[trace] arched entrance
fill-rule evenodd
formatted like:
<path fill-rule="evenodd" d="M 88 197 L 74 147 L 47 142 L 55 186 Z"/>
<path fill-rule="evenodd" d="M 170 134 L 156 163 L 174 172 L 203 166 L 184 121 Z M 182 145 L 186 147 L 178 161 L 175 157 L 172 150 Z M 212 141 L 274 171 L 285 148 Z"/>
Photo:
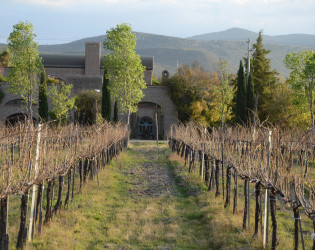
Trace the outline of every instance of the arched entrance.
<path fill-rule="evenodd" d="M 28 116 L 26 114 L 22 113 L 18 113 L 14 114 L 6 118 L 5 123 L 5 124 L 7 127 L 10 126 L 15 126 L 17 123 L 22 122 L 22 123 L 26 121 L 28 118 Z M 33 116 L 33 124 L 36 124 L 37 122 L 35 118 Z"/>
<path fill-rule="evenodd" d="M 26 118 L 27 120 L 27 115 L 22 113 L 16 113 L 18 114 L 14 114 L 6 118 L 5 125 L 8 126 L 13 126 L 18 123 L 21 122 L 25 122 Z"/>
<path fill-rule="evenodd" d="M 153 139 L 153 120 L 151 118 L 147 117 L 142 117 L 139 121 L 139 127 L 138 136 L 143 139 Z"/>

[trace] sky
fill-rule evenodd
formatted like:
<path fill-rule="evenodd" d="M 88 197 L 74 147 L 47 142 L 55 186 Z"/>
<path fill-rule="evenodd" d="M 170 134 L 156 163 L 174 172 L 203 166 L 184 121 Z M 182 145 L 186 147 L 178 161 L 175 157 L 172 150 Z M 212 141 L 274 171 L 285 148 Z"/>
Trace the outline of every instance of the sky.
<path fill-rule="evenodd" d="M 56 44 L 69 42 L 83 38 L 104 35 L 106 31 L 118 24 L 129 23 L 134 31 L 184 38 L 202 34 L 221 31 L 236 27 L 256 32 L 262 31 L 267 35 L 300 34 L 315 34 L 315 0 L 0 0 L 0 43 L 5 43 L 14 25 L 21 21 L 27 21 L 33 24 L 34 32 L 37 36 L 36 41 L 40 44 Z"/>

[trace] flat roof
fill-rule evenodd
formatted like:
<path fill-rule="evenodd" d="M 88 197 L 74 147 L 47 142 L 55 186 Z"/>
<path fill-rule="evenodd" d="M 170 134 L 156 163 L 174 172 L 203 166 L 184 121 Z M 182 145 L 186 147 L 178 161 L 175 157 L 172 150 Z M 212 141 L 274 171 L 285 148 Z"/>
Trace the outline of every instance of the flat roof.
<path fill-rule="evenodd" d="M 40 53 L 39 56 L 43 59 L 43 63 L 45 67 L 51 67 L 70 68 L 85 68 L 85 55 L 80 55 L 60 54 L 44 54 Z"/>
<path fill-rule="evenodd" d="M 66 68 L 85 68 L 85 55 L 62 54 L 56 54 L 40 53 L 40 55 L 39 55 L 43 60 L 44 67 Z M 153 65 L 154 57 L 152 56 L 140 56 L 142 63 L 142 65 L 146 67 L 147 70 L 153 70 Z M 104 57 L 101 57 L 101 69 L 103 66 L 103 61 Z"/>

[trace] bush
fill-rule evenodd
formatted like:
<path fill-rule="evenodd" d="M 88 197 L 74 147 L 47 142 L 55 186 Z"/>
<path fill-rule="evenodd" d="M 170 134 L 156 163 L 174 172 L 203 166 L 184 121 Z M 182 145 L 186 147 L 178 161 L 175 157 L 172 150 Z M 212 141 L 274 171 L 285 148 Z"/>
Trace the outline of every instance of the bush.
<path fill-rule="evenodd" d="M 92 90 L 82 91 L 79 95 L 78 94 L 75 98 L 75 105 L 77 110 L 77 114 L 78 122 L 83 124 L 90 125 L 94 124 L 95 122 L 95 105 L 97 102 L 97 112 L 101 112 L 101 93 L 98 93 Z"/>

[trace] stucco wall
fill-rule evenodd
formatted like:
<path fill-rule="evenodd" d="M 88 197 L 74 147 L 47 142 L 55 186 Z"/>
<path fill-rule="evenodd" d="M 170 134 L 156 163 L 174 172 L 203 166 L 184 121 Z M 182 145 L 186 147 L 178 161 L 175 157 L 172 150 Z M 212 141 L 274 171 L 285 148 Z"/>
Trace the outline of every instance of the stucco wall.
<path fill-rule="evenodd" d="M 15 94 L 11 94 L 8 90 L 10 85 L 5 83 L 0 83 L 1 89 L 4 91 L 5 95 L 5 96 L 0 105 L 0 121 L 4 121 L 8 116 L 19 113 L 24 113 L 25 111 L 22 106 L 18 105 L 4 105 L 8 102 L 15 99 L 19 99 L 21 98 L 19 95 Z M 37 105 L 34 105 L 33 107 L 34 117 L 37 118 L 37 109 L 38 109 Z"/>
<path fill-rule="evenodd" d="M 158 112 L 159 130 L 159 134 L 163 134 L 166 135 L 169 131 L 172 124 L 178 124 L 178 114 L 177 109 L 170 97 L 170 91 L 168 86 L 147 86 L 147 88 L 143 90 L 145 96 L 143 98 L 140 102 L 147 102 L 156 104 L 161 107 L 161 112 Z M 138 118 L 137 122 L 144 116 L 150 117 L 155 122 L 154 111 L 149 109 L 139 109 L 137 113 L 133 116 Z M 119 113 L 119 119 L 127 123 L 127 116 Z M 133 122 L 135 121 L 131 121 L 131 123 Z M 131 118 L 134 119 L 136 118 Z"/>

